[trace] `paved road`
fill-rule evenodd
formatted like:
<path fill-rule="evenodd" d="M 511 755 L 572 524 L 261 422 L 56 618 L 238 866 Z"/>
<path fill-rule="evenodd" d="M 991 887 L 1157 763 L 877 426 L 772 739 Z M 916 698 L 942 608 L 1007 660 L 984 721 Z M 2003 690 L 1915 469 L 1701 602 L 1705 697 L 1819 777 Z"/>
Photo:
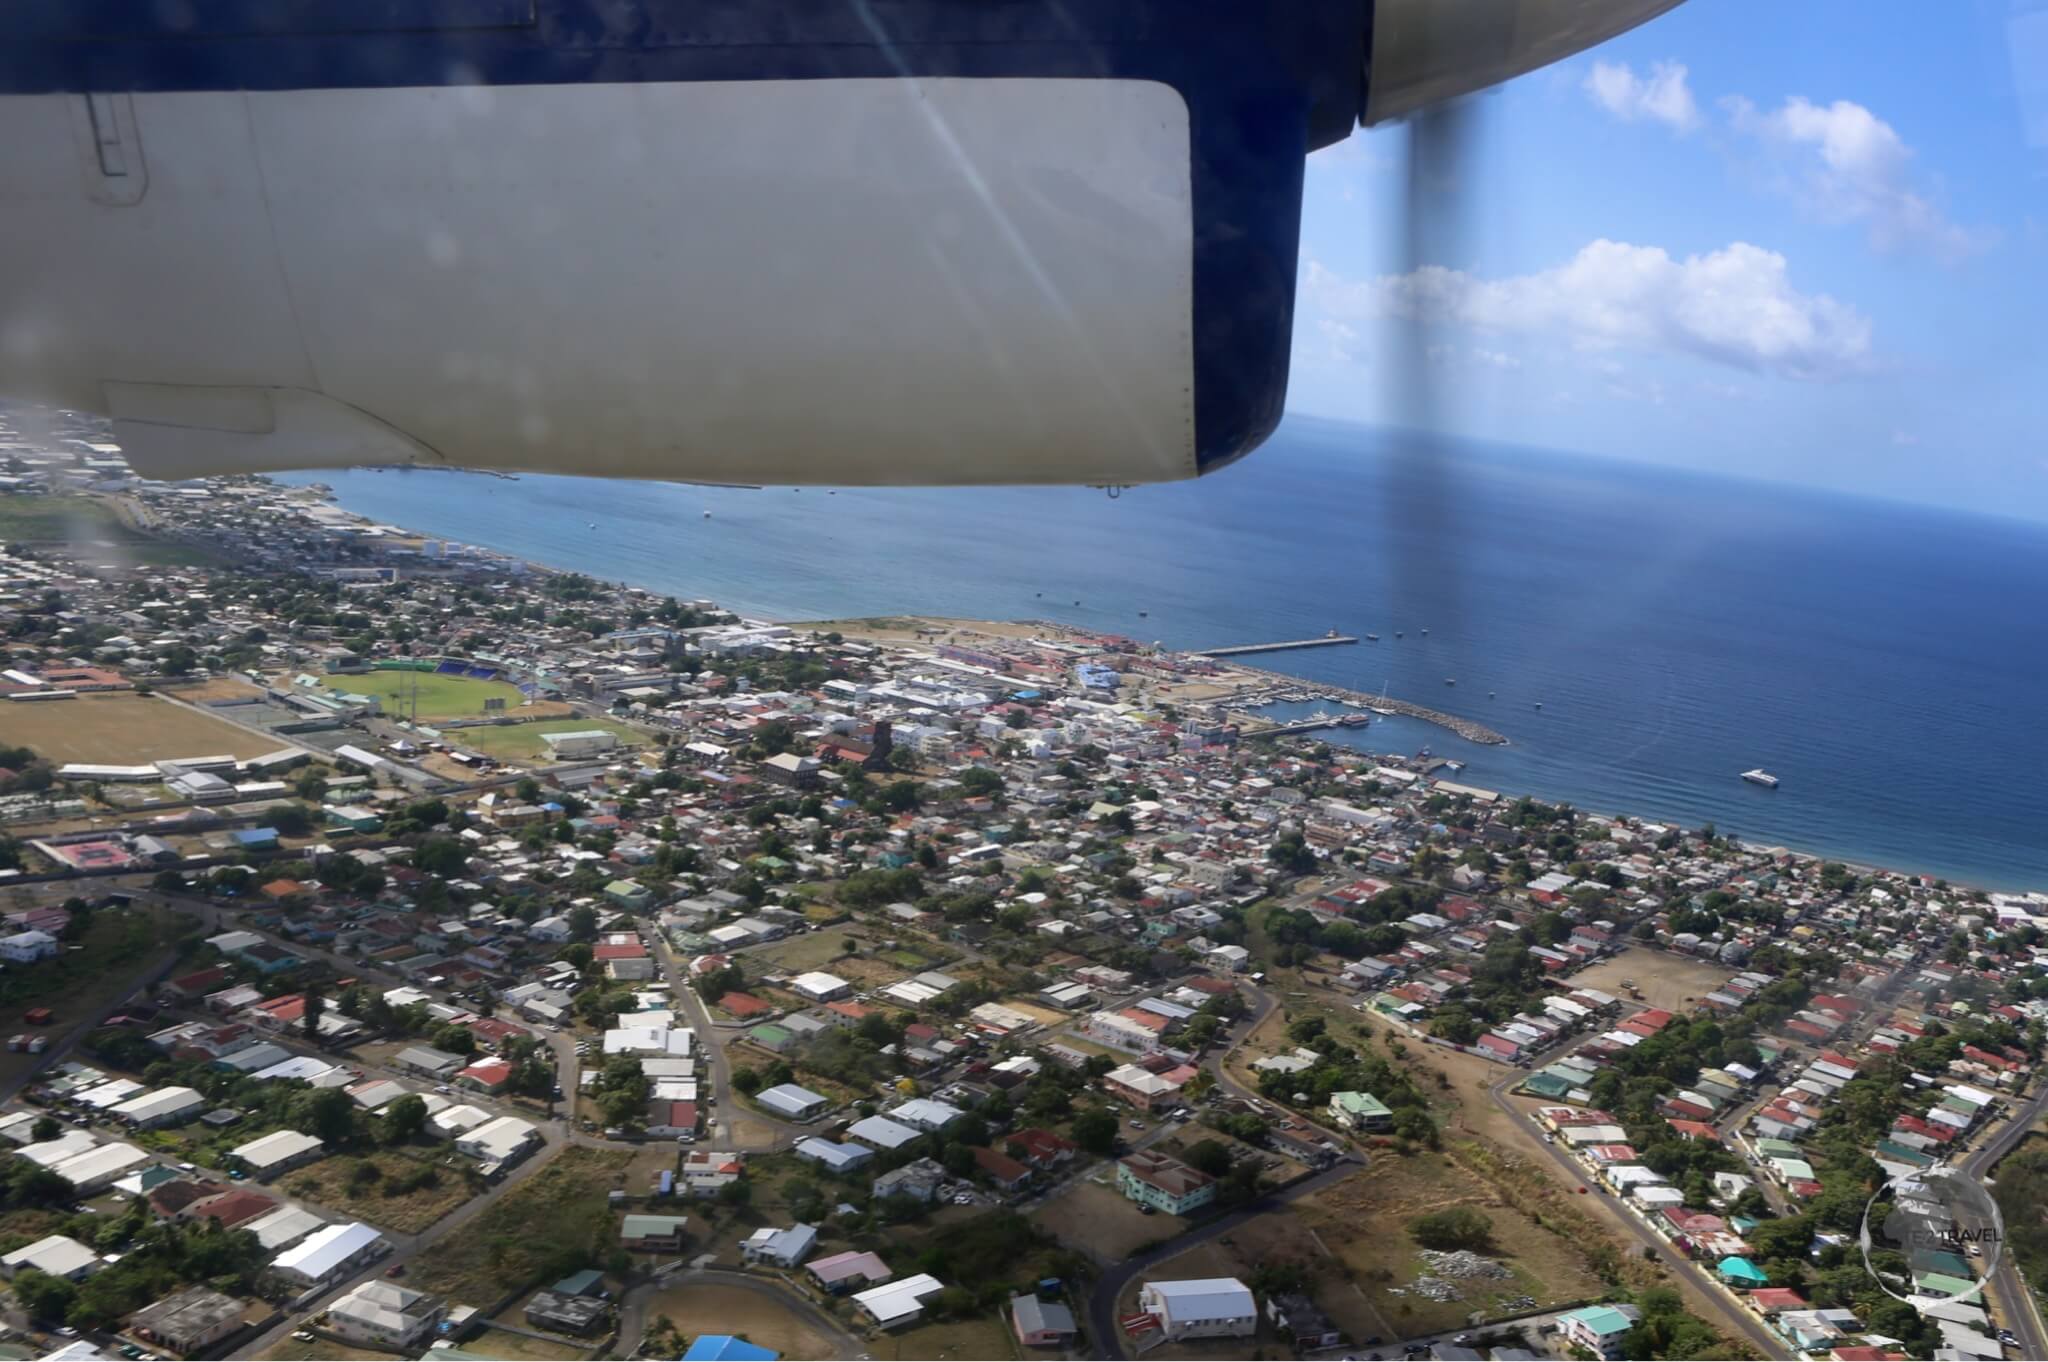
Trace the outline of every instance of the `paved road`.
<path fill-rule="evenodd" d="M 1785 1344 L 1740 1306 L 1695 1263 L 1623 1206 L 1616 1205 L 1617 1217 L 1630 1236 L 1652 1251 L 1675 1274 L 1692 1280 L 1713 1310 L 1717 1324 L 1732 1336 L 1742 1338 L 1766 1358 L 1789 1358 Z M 1511 1070 L 1490 1087 L 1490 1095 L 1503 1112 L 1528 1136 L 1531 1142 L 1572 1186 L 1596 1187 L 1588 1174 L 1557 1146 L 1546 1143 L 1536 1122 L 1508 1099 L 1507 1091 L 1526 1076 L 1524 1070 Z M 1537 1059 L 1532 1059 L 1532 1066 L 1541 1067 Z M 1588 1196 L 1603 1195 L 1594 1189 Z"/>
<path fill-rule="evenodd" d="M 676 954 L 657 928 L 652 934 L 654 952 L 668 980 L 668 986 L 680 1009 L 695 1030 L 702 1064 L 699 1087 L 700 1095 L 708 1089 L 710 1118 L 725 1125 L 725 1134 L 708 1136 L 704 1143 L 739 1152 L 775 1152 L 814 1132 L 811 1128 L 781 1121 L 754 1107 L 742 1112 L 732 1098 L 731 1069 L 720 1034 L 721 1027 L 689 980 L 687 961 Z M 771 1131 L 766 1140 L 743 1139 L 738 1135 L 737 1118 L 743 1114 L 748 1121 Z M 724 1029 L 738 1031 L 736 1023 Z"/>
<path fill-rule="evenodd" d="M 1095 1280 L 1086 1309 L 1098 1356 L 1115 1359 L 1127 1358 L 1117 1320 L 1117 1302 L 1125 1287 L 1136 1277 L 1191 1248 L 1235 1230 L 1260 1215 L 1271 1213 L 1295 1200 L 1327 1188 L 1358 1172 L 1364 1162 L 1348 1157 L 1290 1187 L 1258 1198 L 1242 1207 L 1192 1228 L 1157 1248 L 1117 1264 Z"/>
<path fill-rule="evenodd" d="M 2048 1358 L 2048 1336 L 2034 1292 L 2022 1278 L 2008 1244 L 1989 1278 L 1991 1302 L 2002 1308 L 2001 1313 L 2020 1340 L 2019 1354 L 2026 1358 Z M 2013 1113 L 2002 1128 L 1980 1149 L 1962 1159 L 1961 1170 L 1979 1180 L 1991 1175 L 1997 1163 L 2031 1131 L 2048 1106 L 2048 1081 L 2029 1104 Z"/>

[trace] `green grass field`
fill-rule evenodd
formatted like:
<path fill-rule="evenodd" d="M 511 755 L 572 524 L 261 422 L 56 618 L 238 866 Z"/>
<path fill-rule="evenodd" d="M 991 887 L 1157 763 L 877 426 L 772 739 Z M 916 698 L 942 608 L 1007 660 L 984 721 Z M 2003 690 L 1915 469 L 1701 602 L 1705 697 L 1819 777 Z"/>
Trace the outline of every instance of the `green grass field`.
<path fill-rule="evenodd" d="M 123 523 L 109 503 L 92 497 L 0 495 L 0 542 L 60 547 L 89 565 L 104 562 L 139 563 L 168 566 L 203 565 L 217 560 L 205 550 L 152 537 Z"/>
<path fill-rule="evenodd" d="M 411 714 L 416 679 L 419 716 L 426 721 L 483 716 L 487 699 L 502 699 L 507 711 L 517 710 L 526 700 L 517 687 L 509 683 L 424 672 L 378 671 L 334 677 L 329 688 L 356 694 L 376 696 L 383 700 L 385 713 L 395 716 Z"/>
<path fill-rule="evenodd" d="M 451 741 L 502 761 L 539 761 L 548 758 L 548 747 L 541 739 L 543 734 L 603 729 L 617 733 L 622 744 L 636 746 L 646 744 L 647 736 L 619 722 L 599 718 L 569 717 L 502 726 L 474 727 L 450 731 L 446 736 Z"/>
<path fill-rule="evenodd" d="M 440 1243 L 418 1266 L 416 1287 L 453 1297 L 453 1303 L 483 1305 L 524 1284 L 540 1284 L 549 1268 L 567 1272 L 585 1258 L 596 1262 L 616 1243 L 614 1222 L 606 1197 L 634 1158 L 630 1153 L 570 1146 L 475 1219 Z"/>

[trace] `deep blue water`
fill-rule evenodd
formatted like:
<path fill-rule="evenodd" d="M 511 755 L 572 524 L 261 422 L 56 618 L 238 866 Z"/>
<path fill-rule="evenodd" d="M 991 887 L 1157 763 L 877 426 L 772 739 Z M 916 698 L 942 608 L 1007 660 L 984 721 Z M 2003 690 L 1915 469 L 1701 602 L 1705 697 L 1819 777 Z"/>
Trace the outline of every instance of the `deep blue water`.
<path fill-rule="evenodd" d="M 1208 479 L 1108 495 L 1083 489 L 739 490 L 549 478 L 357 471 L 291 477 L 331 483 L 344 507 L 393 524 L 760 615 L 793 619 L 897 613 L 1049 618 L 1185 647 L 1374 631 L 1382 642 L 1249 658 L 1274 669 L 1467 713 L 1510 736 L 1507 748 L 1478 747 L 1414 721 L 1375 725 L 1360 742 L 1377 750 L 1433 749 L 1468 762 L 1466 782 L 1571 801 L 1584 808 L 1715 824 L 1743 837 L 1996 887 L 2048 887 L 2048 527 L 1529 450 L 1461 444 L 1421 461 L 1396 434 L 1296 417 L 1260 452 Z M 1738 780 L 1757 765 L 1783 778 L 1775 793 Z"/>

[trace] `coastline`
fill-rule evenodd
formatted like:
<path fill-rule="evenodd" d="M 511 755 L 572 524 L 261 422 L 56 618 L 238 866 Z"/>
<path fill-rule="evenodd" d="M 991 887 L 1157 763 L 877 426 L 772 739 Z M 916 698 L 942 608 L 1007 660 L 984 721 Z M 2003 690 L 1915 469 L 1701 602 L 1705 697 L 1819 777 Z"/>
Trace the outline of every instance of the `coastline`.
<path fill-rule="evenodd" d="M 993 639 L 1028 637 L 1036 634 L 1077 639 L 1100 636 L 1101 631 L 1047 620 L 1005 620 L 906 614 L 795 619 L 734 611 L 746 619 L 792 627 L 830 629 L 877 642 L 913 645 L 935 641 L 917 632 L 976 634 Z M 1736 832 L 1737 839 L 1758 853 L 1781 852 L 1817 860 L 1838 862 L 1859 872 L 1944 880 L 1956 888 L 2015 893 L 2035 892 L 2039 887 L 2032 876 L 2014 875 L 2000 888 L 1986 885 L 1974 870 L 1958 869 L 1944 872 L 1888 869 L 1881 863 L 1882 853 L 1841 854 L 1801 837 L 1747 838 Z M 520 553 L 474 545 L 452 535 L 421 532 L 390 520 L 380 520 L 340 505 L 333 487 L 317 482 L 277 484 L 334 507 L 354 521 L 396 531 L 396 542 L 437 540 L 467 546 L 479 556 L 541 574 L 589 576 L 631 585 L 626 579 L 574 568 L 558 567 Z M 1240 690 L 1277 684 L 1317 692 L 1344 693 L 1347 688 L 1310 678 L 1219 659 L 1215 665 L 1252 683 L 1248 686 L 1187 683 L 1175 689 L 1174 700 L 1188 702 L 1222 702 Z M 1611 802 L 1527 792 L 1530 798 L 1571 805 L 1584 811 L 1687 827 L 1701 824 L 1701 819 L 1684 815 L 1662 815 L 1648 811 L 1655 801 L 1620 809 Z M 1370 704 L 1396 709 L 1394 700 L 1370 696 Z M 1522 793 L 1502 789 L 1503 797 L 1516 798 Z M 1422 722 L 1439 723 L 1434 717 L 1416 715 Z M 1399 702 L 1403 714 L 1411 702 Z"/>

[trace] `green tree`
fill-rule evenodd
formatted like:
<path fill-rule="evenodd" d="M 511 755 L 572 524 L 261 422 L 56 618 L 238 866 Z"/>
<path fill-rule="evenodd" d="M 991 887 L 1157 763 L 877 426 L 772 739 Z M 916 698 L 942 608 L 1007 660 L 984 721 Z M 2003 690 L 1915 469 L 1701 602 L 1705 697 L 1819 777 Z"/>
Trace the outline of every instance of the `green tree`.
<path fill-rule="evenodd" d="M 1203 1139 L 1188 1147 L 1182 1157 L 1184 1161 L 1201 1172 L 1220 1178 L 1229 1172 L 1234 1161 L 1229 1147 L 1214 1139 Z"/>
<path fill-rule="evenodd" d="M 1100 1155 L 1108 1155 L 1114 1151 L 1118 1137 L 1118 1122 L 1114 1113 L 1103 1107 L 1091 1107 L 1080 1112 L 1074 1117 L 1071 1129 L 1073 1139 L 1086 1151 Z"/>
<path fill-rule="evenodd" d="M 380 1136 L 386 1145 L 400 1145 L 417 1137 L 426 1127 L 429 1115 L 425 1101 L 418 1094 L 408 1094 L 393 1101 L 382 1113 Z"/>
<path fill-rule="evenodd" d="M 295 804 L 277 804 L 265 810 L 263 816 L 264 821 L 281 835 L 289 837 L 305 837 L 312 831 L 312 819 L 305 808 Z"/>
<path fill-rule="evenodd" d="M 1408 1227 L 1411 1237 L 1425 1248 L 1441 1250 L 1468 1250 L 1482 1253 L 1492 1246 L 1492 1227 L 1490 1219 L 1482 1213 L 1469 1207 L 1452 1207 L 1422 1215 L 1410 1220 Z"/>
<path fill-rule="evenodd" d="M 16 1298 L 31 1318 L 52 1321 L 65 1320 L 78 1292 L 70 1281 L 26 1267 L 13 1280 L 12 1289 Z"/>
<path fill-rule="evenodd" d="M 356 1132 L 356 1104 L 344 1088 L 335 1087 L 311 1090 L 295 1095 L 292 1125 L 332 1145 L 343 1146 L 353 1143 Z"/>

